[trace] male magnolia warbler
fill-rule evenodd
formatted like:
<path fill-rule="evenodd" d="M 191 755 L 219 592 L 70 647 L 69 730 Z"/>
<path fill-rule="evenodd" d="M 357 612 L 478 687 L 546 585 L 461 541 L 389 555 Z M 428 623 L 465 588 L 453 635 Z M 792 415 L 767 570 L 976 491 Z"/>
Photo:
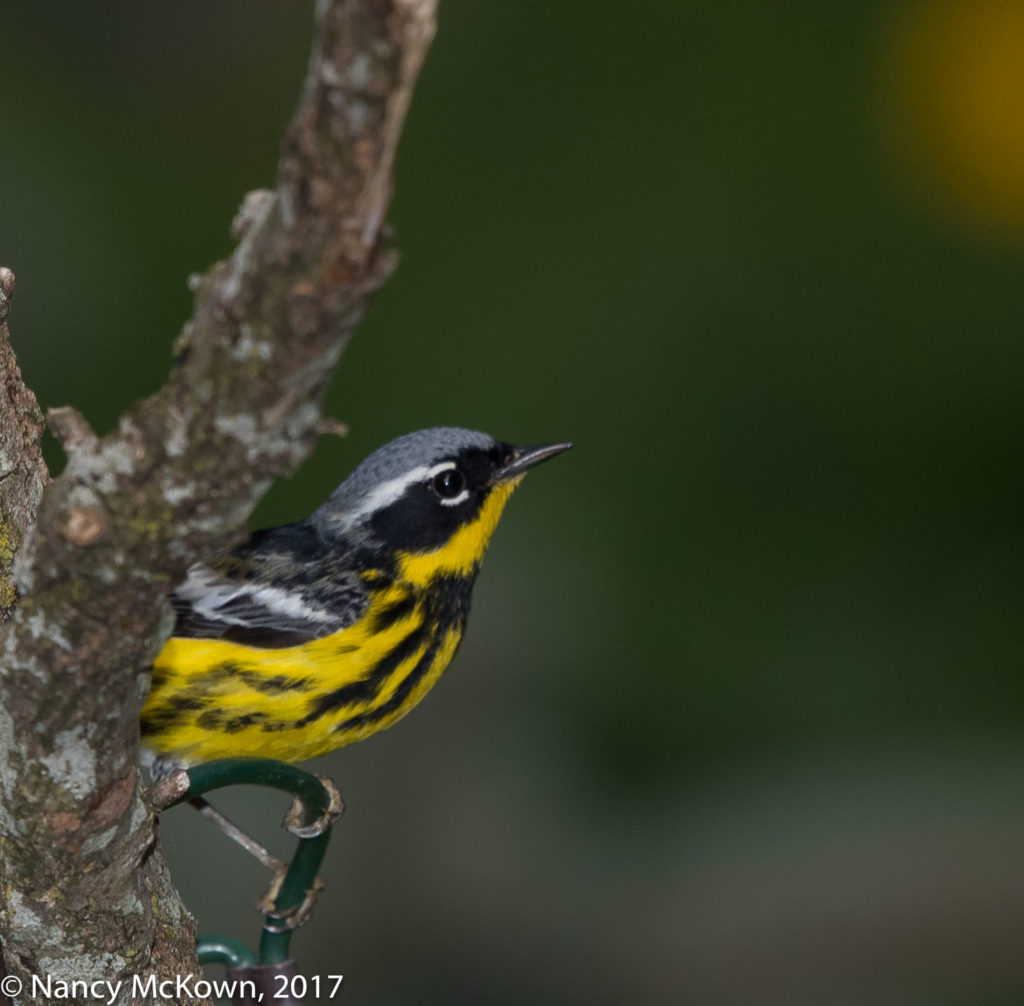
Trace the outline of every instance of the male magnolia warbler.
<path fill-rule="evenodd" d="M 141 714 L 143 743 L 158 755 L 160 766 L 187 766 L 222 757 L 256 755 L 297 763 L 367 737 L 393 724 L 421 700 L 451 661 L 465 628 L 472 586 L 485 550 L 509 496 L 529 468 L 571 447 L 567 442 L 519 449 L 482 433 L 456 428 L 433 428 L 402 436 L 369 455 L 310 517 L 295 524 L 258 531 L 246 543 L 193 566 L 171 598 L 177 617 L 175 629 L 154 663 L 151 691 Z"/>

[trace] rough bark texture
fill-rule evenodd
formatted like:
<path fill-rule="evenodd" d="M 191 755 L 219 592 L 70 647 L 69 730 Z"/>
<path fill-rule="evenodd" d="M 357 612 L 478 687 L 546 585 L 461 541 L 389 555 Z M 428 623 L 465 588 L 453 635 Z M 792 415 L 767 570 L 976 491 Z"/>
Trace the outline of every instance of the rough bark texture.
<path fill-rule="evenodd" d="M 417 74 L 433 34 L 435 0 L 322 0 L 317 6 L 313 53 L 300 105 L 283 142 L 277 190 L 250 193 L 235 223 L 236 251 L 196 281 L 194 314 L 176 343 L 174 367 L 161 391 L 127 410 L 114 433 L 98 440 L 73 409 L 54 410 L 48 419 L 69 456 L 64 472 L 50 483 L 38 447 L 43 423 L 34 397 L 21 382 L 6 326 L 14 275 L 0 271 L 0 643 L 0 936 L 7 970 L 28 982 L 32 973 L 63 979 L 112 981 L 154 972 L 164 979 L 196 972 L 192 924 L 167 876 L 137 773 L 138 713 L 152 660 L 171 624 L 165 596 L 191 562 L 233 541 L 272 477 L 292 472 L 309 452 L 320 428 L 320 398 L 352 329 L 396 262 L 384 232 L 396 146 Z"/>
<path fill-rule="evenodd" d="M 23 383 L 19 367 L 9 341 L 8 317 L 15 284 L 14 274 L 8 268 L 0 267 L 0 622 L 9 619 L 16 596 L 13 581 L 14 560 L 27 533 L 33 528 L 43 489 L 48 480 L 40 449 L 43 421 L 35 396 Z"/>

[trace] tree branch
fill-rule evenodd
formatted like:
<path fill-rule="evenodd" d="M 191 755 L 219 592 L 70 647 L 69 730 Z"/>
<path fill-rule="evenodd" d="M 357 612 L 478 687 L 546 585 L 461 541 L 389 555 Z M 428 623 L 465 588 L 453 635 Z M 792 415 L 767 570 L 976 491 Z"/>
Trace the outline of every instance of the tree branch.
<path fill-rule="evenodd" d="M 274 476 L 294 472 L 324 426 L 319 407 L 327 382 L 356 323 L 397 262 L 385 229 L 396 147 L 417 75 L 434 32 L 435 0 L 319 0 L 313 52 L 301 100 L 283 143 L 276 191 L 249 193 L 234 224 L 236 252 L 194 282 L 195 310 L 176 343 L 174 365 L 164 387 L 123 414 L 115 431 L 99 440 L 73 409 L 53 410 L 47 419 L 69 455 L 65 471 L 50 484 L 38 448 L 43 425 L 34 397 L 23 385 L 7 341 L 6 317 L 14 275 L 0 271 L 0 603 L 6 604 L 0 689 L 0 878 L 6 897 L 0 907 L 0 928 L 8 970 L 26 979 L 30 973 L 108 980 L 153 970 L 165 978 L 196 970 L 191 925 L 166 874 L 137 778 L 138 712 L 150 664 L 171 624 L 165 596 L 190 563 L 233 540 Z"/>

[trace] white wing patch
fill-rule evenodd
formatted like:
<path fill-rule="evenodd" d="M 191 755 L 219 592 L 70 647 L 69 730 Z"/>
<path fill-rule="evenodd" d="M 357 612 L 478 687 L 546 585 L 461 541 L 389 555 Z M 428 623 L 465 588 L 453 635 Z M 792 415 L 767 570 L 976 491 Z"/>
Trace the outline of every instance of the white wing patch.
<path fill-rule="evenodd" d="M 301 595 L 268 585 L 228 582 L 202 563 L 197 563 L 189 569 L 186 579 L 175 591 L 177 597 L 189 603 L 196 615 L 204 619 L 243 626 L 251 624 L 252 619 L 234 613 L 224 608 L 241 598 L 271 614 L 302 621 L 326 623 L 334 620 L 336 616 L 330 610 L 310 605 Z"/>

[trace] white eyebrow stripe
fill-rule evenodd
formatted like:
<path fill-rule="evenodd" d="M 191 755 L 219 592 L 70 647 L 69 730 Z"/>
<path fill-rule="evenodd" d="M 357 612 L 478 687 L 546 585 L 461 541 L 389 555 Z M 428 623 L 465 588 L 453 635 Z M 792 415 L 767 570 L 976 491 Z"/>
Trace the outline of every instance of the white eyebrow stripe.
<path fill-rule="evenodd" d="M 350 526 L 367 514 L 382 509 L 399 499 L 411 484 L 424 480 L 434 474 L 434 469 L 423 466 L 419 466 L 377 486 L 367 494 L 357 508 L 344 514 L 345 525 Z"/>

